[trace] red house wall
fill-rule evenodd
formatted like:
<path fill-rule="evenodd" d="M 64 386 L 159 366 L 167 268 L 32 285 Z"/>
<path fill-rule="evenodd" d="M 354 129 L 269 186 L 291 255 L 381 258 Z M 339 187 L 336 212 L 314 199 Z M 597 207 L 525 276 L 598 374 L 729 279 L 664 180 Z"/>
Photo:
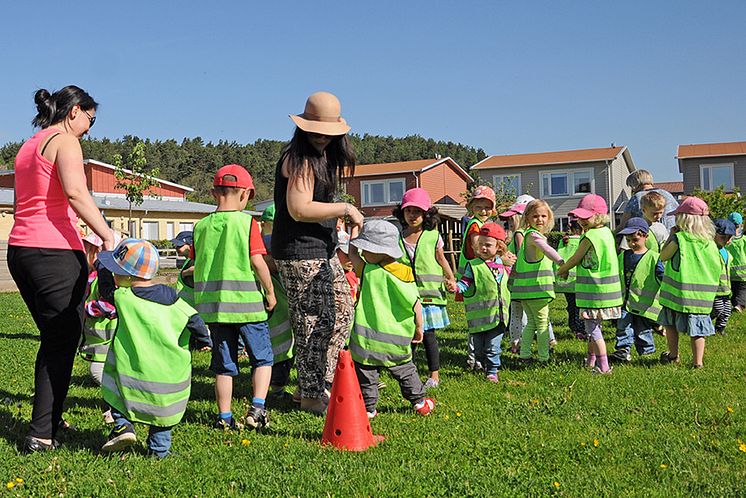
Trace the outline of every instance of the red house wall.
<path fill-rule="evenodd" d="M 410 172 L 393 174 L 359 177 L 354 177 L 345 181 L 347 193 L 351 195 L 355 198 L 355 205 L 364 212 L 364 216 L 390 216 L 394 205 L 365 206 L 361 207 L 362 203 L 361 181 L 375 181 L 391 179 L 405 179 L 406 190 L 417 187 L 417 181 L 414 175 Z"/>
<path fill-rule="evenodd" d="M 98 193 L 114 193 L 123 194 L 123 190 L 114 188 L 116 181 L 114 171 L 106 167 L 89 163 L 87 165 L 87 182 L 89 190 Z M 163 197 L 169 197 L 184 198 L 186 191 L 178 187 L 166 184 L 162 184 L 149 190 L 148 195 L 155 195 Z"/>
<path fill-rule="evenodd" d="M 463 199 L 461 194 L 467 190 L 466 184 L 466 180 L 447 164 L 444 163 L 424 172 L 420 176 L 420 187 L 424 188 L 429 194 L 433 203 L 437 203 L 447 196 L 460 204 L 463 204 Z"/>

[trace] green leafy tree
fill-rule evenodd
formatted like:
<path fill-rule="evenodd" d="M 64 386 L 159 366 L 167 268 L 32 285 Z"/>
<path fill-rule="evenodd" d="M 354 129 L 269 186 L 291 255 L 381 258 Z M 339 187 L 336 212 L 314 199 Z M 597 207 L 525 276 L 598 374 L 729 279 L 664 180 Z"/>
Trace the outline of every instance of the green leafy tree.
<path fill-rule="evenodd" d="M 496 199 L 495 206 L 499 213 L 502 208 L 506 208 L 514 203 L 518 194 L 512 186 L 502 183 L 496 186 L 491 182 L 485 180 L 479 176 L 478 172 L 474 171 L 470 173 L 474 181 L 467 185 L 468 191 L 461 193 L 461 195 L 467 203 L 471 200 L 473 190 L 478 186 L 489 186 L 495 193 Z"/>
<path fill-rule="evenodd" d="M 129 213 L 128 226 L 132 223 L 132 205 L 140 206 L 144 200 L 144 196 L 154 187 L 158 186 L 159 182 L 155 177 L 159 175 L 159 168 L 153 168 L 148 173 L 145 169 L 147 162 L 145 155 L 145 144 L 141 141 L 137 141 L 133 146 L 124 163 L 120 154 L 115 154 L 113 160 L 116 181 L 115 188 L 125 191 L 125 197 L 128 202 Z"/>
<path fill-rule="evenodd" d="M 712 191 L 704 191 L 698 188 L 693 193 L 693 195 L 705 201 L 708 205 L 711 218 L 715 219 L 722 218 L 726 218 L 732 212 L 744 213 L 746 207 L 746 203 L 744 199 L 740 194 L 740 190 L 736 187 L 732 193 L 726 193 L 722 185 Z"/>

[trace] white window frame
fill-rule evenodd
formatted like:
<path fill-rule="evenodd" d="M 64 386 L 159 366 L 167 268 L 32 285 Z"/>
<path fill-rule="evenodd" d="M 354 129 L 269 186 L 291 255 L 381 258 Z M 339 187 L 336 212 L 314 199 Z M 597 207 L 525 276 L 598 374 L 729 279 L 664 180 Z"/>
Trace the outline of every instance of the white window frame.
<path fill-rule="evenodd" d="M 171 240 L 175 237 L 175 223 L 171 221 L 170 222 L 166 222 L 166 239 Z"/>
<path fill-rule="evenodd" d="M 734 163 L 724 163 L 702 164 L 699 165 L 700 175 L 700 185 L 703 191 L 713 191 L 719 186 L 713 186 L 712 175 L 712 168 L 716 168 L 725 167 L 729 168 L 730 174 L 730 181 L 731 185 L 729 190 L 726 185 L 725 192 L 733 192 L 735 187 L 734 168 Z M 707 171 L 707 178 L 709 187 L 705 190 L 705 171 Z"/>
<path fill-rule="evenodd" d="M 156 220 L 143 220 L 141 223 L 141 238 L 148 240 L 160 240 L 160 223 Z M 152 237 L 150 231 L 153 226 L 155 230 L 155 237 Z M 147 232 L 148 233 L 142 233 Z"/>
<path fill-rule="evenodd" d="M 595 176 L 592 168 L 573 168 L 575 169 L 557 170 L 553 170 L 539 171 L 539 187 L 541 194 L 541 198 L 551 197 L 556 198 L 581 197 L 589 193 L 595 193 Z M 544 188 L 544 178 L 553 174 L 555 175 L 562 174 L 567 175 L 568 194 L 558 194 L 554 195 L 550 192 L 546 192 Z M 575 187 L 574 174 L 581 173 L 588 173 L 591 181 L 591 192 L 575 192 Z M 549 188 L 551 191 L 551 178 L 549 184 Z"/>
<path fill-rule="evenodd" d="M 192 222 L 179 222 L 179 232 L 177 232 L 177 234 L 183 231 L 193 231 L 194 227 L 194 223 Z"/>
<path fill-rule="evenodd" d="M 517 179 L 517 190 L 513 193 L 517 196 L 522 194 L 522 179 L 520 173 L 514 173 L 512 174 L 497 174 L 493 175 L 493 186 L 496 190 L 501 188 L 501 186 L 506 184 L 505 179 L 516 177 Z"/>
<path fill-rule="evenodd" d="M 360 182 L 361 196 L 361 206 L 371 206 L 394 205 L 400 201 L 392 201 L 390 198 L 390 185 L 394 183 L 398 183 L 402 185 L 402 193 L 406 192 L 406 180 L 403 178 L 393 178 L 395 179 L 372 180 Z M 375 203 L 367 202 L 366 187 L 368 188 L 372 185 L 382 184 L 384 187 L 384 203 Z"/>

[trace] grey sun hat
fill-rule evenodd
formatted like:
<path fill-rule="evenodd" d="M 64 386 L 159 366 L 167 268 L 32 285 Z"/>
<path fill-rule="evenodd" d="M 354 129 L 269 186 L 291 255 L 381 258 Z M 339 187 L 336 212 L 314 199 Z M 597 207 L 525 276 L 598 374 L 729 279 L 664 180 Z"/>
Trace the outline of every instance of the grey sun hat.
<path fill-rule="evenodd" d="M 396 259 L 400 258 L 403 254 L 402 250 L 399 244 L 400 233 L 394 224 L 384 220 L 371 220 L 364 223 L 363 228 L 358 237 L 350 240 L 350 244 L 361 250 L 379 254 L 384 254 Z"/>

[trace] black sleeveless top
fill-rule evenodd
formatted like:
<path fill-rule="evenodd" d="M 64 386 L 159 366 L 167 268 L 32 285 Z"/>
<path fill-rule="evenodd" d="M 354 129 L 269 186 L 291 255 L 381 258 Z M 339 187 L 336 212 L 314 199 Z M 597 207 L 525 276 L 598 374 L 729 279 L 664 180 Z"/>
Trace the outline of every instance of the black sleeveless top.
<path fill-rule="evenodd" d="M 288 179 L 281 174 L 284 158 L 279 161 L 276 169 L 274 190 L 275 214 L 271 244 L 271 255 L 278 260 L 331 259 L 337 246 L 336 219 L 327 220 L 320 222 L 298 222 L 290 216 L 287 206 L 287 193 Z M 332 202 L 334 194 L 333 189 L 324 189 L 320 182 L 315 182 L 312 200 L 320 202 Z M 336 182 L 335 171 L 328 171 L 329 177 Z"/>

